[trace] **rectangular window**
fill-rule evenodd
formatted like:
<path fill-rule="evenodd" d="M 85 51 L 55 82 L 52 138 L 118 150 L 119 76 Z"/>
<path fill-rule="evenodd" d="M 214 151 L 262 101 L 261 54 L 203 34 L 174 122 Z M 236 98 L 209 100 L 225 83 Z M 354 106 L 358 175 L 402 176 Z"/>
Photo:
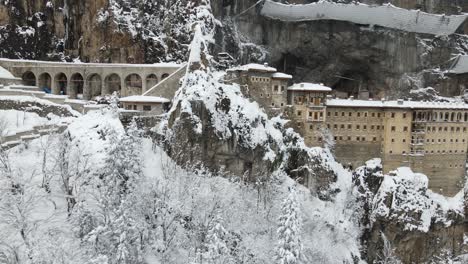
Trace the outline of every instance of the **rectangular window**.
<path fill-rule="evenodd" d="M 360 117 L 360 112 L 358 112 L 357 115 L 357 117 Z"/>
<path fill-rule="evenodd" d="M 373 125 L 371 125 L 371 130 L 374 130 L 375 126 Z"/>
<path fill-rule="evenodd" d="M 359 130 L 360 129 L 360 125 L 356 125 L 356 129 Z"/>
<path fill-rule="evenodd" d="M 300 116 L 302 115 L 302 111 L 297 111 L 297 115 Z"/>
<path fill-rule="evenodd" d="M 376 137 L 373 137 L 373 140 L 374 142 L 378 140 L 377 139 Z"/>
<path fill-rule="evenodd" d="M 336 112 L 335 111 L 334 116 L 338 116 L 338 112 Z"/>
<path fill-rule="evenodd" d="M 403 118 L 406 118 L 407 114 L 405 113 L 403 113 Z"/>
<path fill-rule="evenodd" d="M 341 124 L 340 128 L 343 129 L 345 129 L 345 125 L 343 124 Z"/>
<path fill-rule="evenodd" d="M 143 105 L 143 110 L 146 111 L 151 111 L 152 109 L 153 108 L 149 105 Z"/>
<path fill-rule="evenodd" d="M 395 113 L 392 112 L 391 114 L 391 118 L 395 118 Z"/>
<path fill-rule="evenodd" d="M 394 132 L 396 131 L 396 127 L 395 126 L 391 126 L 391 131 Z"/>
<path fill-rule="evenodd" d="M 280 86 L 276 85 L 274 87 L 274 92 L 278 92 L 279 91 L 279 87 Z"/>
<path fill-rule="evenodd" d="M 345 112 L 343 112 L 340 114 L 344 117 L 345 116 Z"/>
<path fill-rule="evenodd" d="M 363 130 L 366 130 L 367 129 L 367 125 L 363 125 Z"/>
<path fill-rule="evenodd" d="M 348 129 L 352 129 L 352 125 L 350 124 L 348 124 Z"/>
<path fill-rule="evenodd" d="M 137 105 L 133 105 L 134 110 L 137 110 Z"/>
<path fill-rule="evenodd" d="M 349 117 L 352 117 L 352 112 L 349 112 Z"/>
<path fill-rule="evenodd" d="M 338 128 L 337 124 L 334 124 L 334 129 L 337 129 Z"/>
<path fill-rule="evenodd" d="M 408 131 L 408 127 L 405 126 L 403 129 L 404 132 Z"/>
<path fill-rule="evenodd" d="M 374 117 L 375 117 L 375 113 L 372 113 L 371 116 Z"/>

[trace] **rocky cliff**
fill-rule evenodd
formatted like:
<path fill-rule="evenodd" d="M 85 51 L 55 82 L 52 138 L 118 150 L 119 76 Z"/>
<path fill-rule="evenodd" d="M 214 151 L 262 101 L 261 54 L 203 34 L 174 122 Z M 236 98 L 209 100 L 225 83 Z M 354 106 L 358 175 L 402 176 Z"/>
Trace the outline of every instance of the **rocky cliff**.
<path fill-rule="evenodd" d="M 84 62 L 147 63 L 166 61 L 182 61 L 186 59 L 186 46 L 190 39 L 190 31 L 189 22 L 199 2 L 190 0 L 178 1 L 168 0 L 164 1 L 90 0 L 79 1 L 65 0 L 33 1 L 23 0 L 1 0 L 0 5 L 0 57 L 46 60 L 65 60 L 70 61 L 77 58 Z"/>
<path fill-rule="evenodd" d="M 399 97 L 407 95 L 411 89 L 432 86 L 436 88 L 442 95 L 449 96 L 459 95 L 464 86 L 460 82 L 460 76 L 444 76 L 439 69 L 448 69 L 455 54 L 466 53 L 468 36 L 461 34 L 455 34 L 448 36 L 437 36 L 366 25 L 359 25 L 344 21 L 322 20 L 295 22 L 286 22 L 265 17 L 260 14 L 261 4 L 252 8 L 256 1 L 225 1 L 214 5 L 214 13 L 223 23 L 223 28 L 218 32 L 217 39 L 219 49 L 227 51 L 242 62 L 253 61 L 270 61 L 279 69 L 295 76 L 295 81 L 304 81 L 321 82 L 337 90 L 356 96 L 358 91 L 369 90 L 371 97 Z M 447 6 L 456 7 L 455 14 L 466 7 L 464 3 L 460 6 L 448 4 L 448 2 L 427 1 L 424 6 L 427 11 L 447 11 Z M 416 3 L 416 1 L 397 1 L 393 3 L 406 7 L 412 7 L 408 3 Z"/>

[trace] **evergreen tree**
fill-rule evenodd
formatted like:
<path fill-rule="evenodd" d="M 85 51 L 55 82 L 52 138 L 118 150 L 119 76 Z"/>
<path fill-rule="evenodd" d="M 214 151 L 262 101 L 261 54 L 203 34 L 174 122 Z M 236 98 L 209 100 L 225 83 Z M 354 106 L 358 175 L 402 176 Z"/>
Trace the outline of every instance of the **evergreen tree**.
<path fill-rule="evenodd" d="M 275 257 L 276 263 L 283 264 L 297 264 L 303 262 L 302 245 L 300 236 L 301 224 L 300 210 L 295 187 L 289 187 L 289 193 L 282 205 L 281 212 L 279 219 L 279 226 L 277 230 L 278 240 L 278 244 Z"/>
<path fill-rule="evenodd" d="M 91 242 L 90 252 L 93 257 L 91 260 L 97 263 L 104 259 L 110 264 L 143 263 L 143 247 L 144 241 L 142 241 L 143 226 L 138 221 L 139 217 L 138 210 L 134 205 L 140 198 L 138 189 L 142 180 L 142 173 L 141 169 L 142 163 L 140 159 L 141 149 L 141 142 L 137 135 L 136 124 L 133 122 L 127 134 L 120 139 L 116 133 L 110 134 L 111 148 L 105 161 L 105 165 L 97 183 L 98 191 L 98 197 L 97 204 L 101 211 L 97 213 L 98 224 L 85 238 L 86 241 Z"/>
<path fill-rule="evenodd" d="M 226 237 L 226 231 L 223 225 L 223 220 L 219 211 L 216 214 L 208 226 L 208 230 L 206 238 L 206 243 L 207 251 L 205 255 L 206 263 L 214 264 L 219 263 L 225 263 L 225 261 L 229 252 L 225 241 Z"/>

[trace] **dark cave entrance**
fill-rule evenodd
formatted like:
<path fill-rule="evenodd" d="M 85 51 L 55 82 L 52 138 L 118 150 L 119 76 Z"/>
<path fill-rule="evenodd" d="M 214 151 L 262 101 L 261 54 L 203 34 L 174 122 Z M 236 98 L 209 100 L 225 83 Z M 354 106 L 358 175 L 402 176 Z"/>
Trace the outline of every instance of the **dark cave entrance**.
<path fill-rule="evenodd" d="M 370 83 L 370 78 L 366 73 L 360 72 L 346 72 L 343 74 L 336 74 L 334 83 L 331 87 L 335 95 L 339 98 L 347 98 L 351 96 L 355 98 L 363 99 L 367 99 L 372 98 Z"/>

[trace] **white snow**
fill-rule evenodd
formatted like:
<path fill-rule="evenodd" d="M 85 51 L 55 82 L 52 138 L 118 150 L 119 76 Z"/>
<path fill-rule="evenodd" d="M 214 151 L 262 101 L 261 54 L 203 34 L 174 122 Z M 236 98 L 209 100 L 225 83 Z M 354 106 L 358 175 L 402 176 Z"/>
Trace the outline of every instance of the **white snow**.
<path fill-rule="evenodd" d="M 140 96 L 134 95 L 136 96 L 132 96 L 124 97 L 119 99 L 120 102 L 140 102 L 145 103 L 143 102 L 152 103 L 169 103 L 170 101 L 169 99 L 161 97 L 151 96 Z"/>
<path fill-rule="evenodd" d="M 390 101 L 380 100 L 366 100 L 344 99 L 327 99 L 326 104 L 327 106 L 338 107 L 361 107 L 384 108 L 397 108 L 420 109 L 458 109 L 462 110 L 464 109 L 468 109 L 468 104 L 460 101 L 454 102 L 434 102 L 414 101 L 394 100 Z"/>
<path fill-rule="evenodd" d="M 272 77 L 272 78 L 283 79 L 292 79 L 293 77 L 292 75 L 284 74 L 286 73 L 277 72 L 273 74 Z"/>
<path fill-rule="evenodd" d="M 17 79 L 13 74 L 4 68 L 0 66 L 0 79 Z"/>
<path fill-rule="evenodd" d="M 283 4 L 270 0 L 266 0 L 261 11 L 262 15 L 275 19 L 287 21 L 333 20 L 346 21 L 363 25 L 374 25 L 406 31 L 411 32 L 439 35 L 447 35 L 455 33 L 456 31 L 467 18 L 467 14 L 447 16 L 426 13 L 418 10 L 409 10 L 396 7 L 390 4 L 374 6 L 359 3 L 347 4 L 343 4 L 324 1 L 303 5 L 291 5 Z"/>
<path fill-rule="evenodd" d="M 35 126 L 56 125 L 65 122 L 70 122 L 74 119 L 71 117 L 65 118 L 50 114 L 46 117 L 40 117 L 37 113 L 20 111 L 16 110 L 0 110 L 0 136 L 6 136 L 13 135 L 17 133 L 26 131 L 33 130 Z"/>
<path fill-rule="evenodd" d="M 263 64 L 263 65 L 261 64 L 251 63 L 249 64 L 244 65 L 237 67 L 233 67 L 235 68 L 228 69 L 228 71 L 256 71 L 271 72 L 275 72 L 278 70 L 275 68 L 267 66 L 269 65 Z"/>
<path fill-rule="evenodd" d="M 289 91 L 306 91 L 325 92 L 330 92 L 333 90 L 329 87 L 325 86 L 321 84 L 309 83 L 297 83 L 299 84 L 295 84 L 289 87 L 288 88 Z"/>
<path fill-rule="evenodd" d="M 432 223 L 442 223 L 448 226 L 452 223 L 447 220 L 449 211 L 463 216 L 463 191 L 454 197 L 446 197 L 428 190 L 428 179 L 426 175 L 413 172 L 409 167 L 401 167 L 385 176 L 380 188 L 374 198 L 374 207 L 371 218 L 381 217 L 389 219 L 394 219 L 404 224 L 405 230 L 418 230 L 424 232 L 428 232 Z"/>
<path fill-rule="evenodd" d="M 468 73 L 468 55 L 459 55 L 456 59 L 454 66 L 448 71 L 451 73 L 459 74 Z"/>

